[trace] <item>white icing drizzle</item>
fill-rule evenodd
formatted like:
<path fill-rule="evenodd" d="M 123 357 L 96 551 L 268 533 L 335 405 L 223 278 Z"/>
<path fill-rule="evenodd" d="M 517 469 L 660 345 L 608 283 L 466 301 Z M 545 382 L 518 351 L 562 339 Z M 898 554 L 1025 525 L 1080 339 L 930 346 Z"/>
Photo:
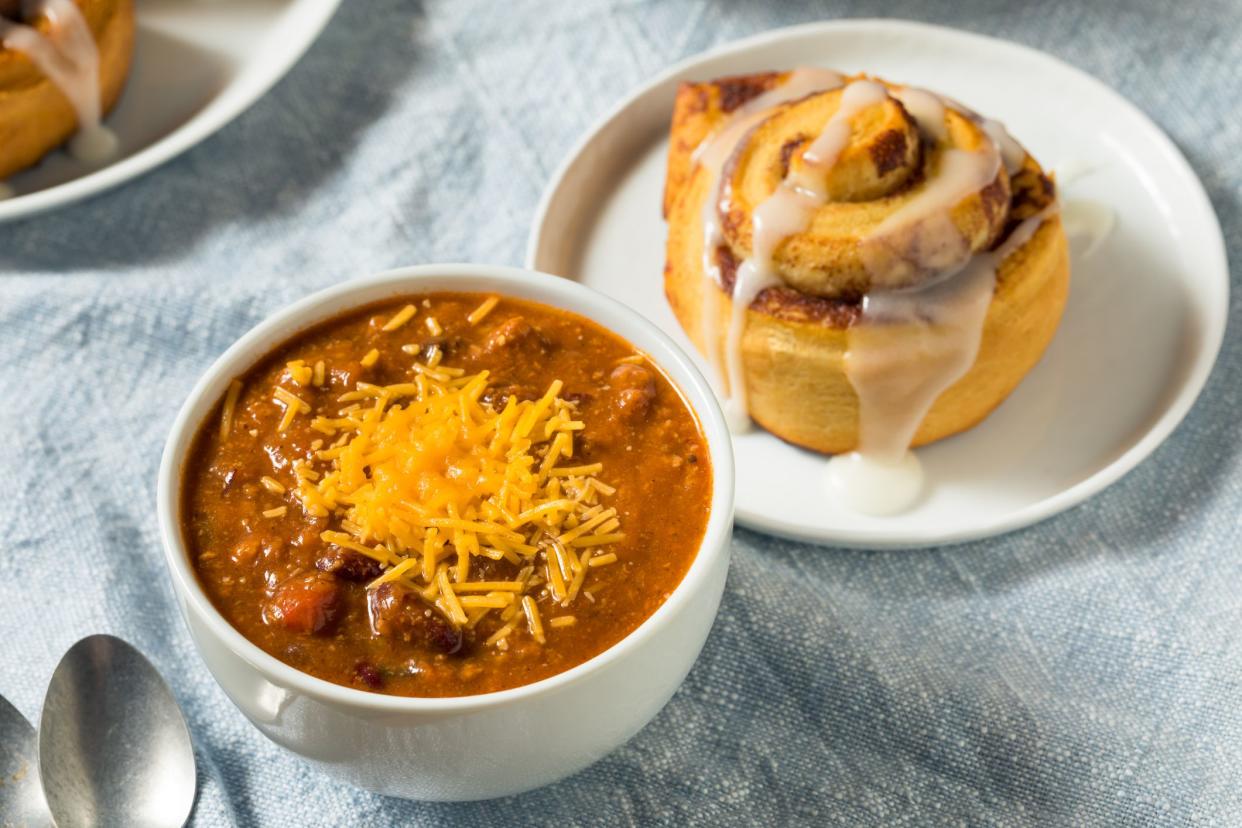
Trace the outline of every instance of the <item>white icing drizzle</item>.
<path fill-rule="evenodd" d="M 862 318 L 850 331 L 850 345 L 845 357 L 845 370 L 860 397 L 860 452 L 893 463 L 906 451 L 926 413 L 939 395 L 968 371 L 977 356 L 984 319 L 994 293 L 997 268 L 1005 258 L 1026 242 L 1055 209 L 1055 205 L 1020 223 L 998 249 L 973 256 L 964 268 L 948 277 L 914 289 L 872 292 L 864 298 Z"/>
<path fill-rule="evenodd" d="M 708 177 L 708 195 L 702 209 L 704 240 L 702 260 L 705 282 L 702 324 L 705 346 L 722 387 L 726 374 L 715 346 L 719 311 L 719 292 L 722 280 L 716 253 L 724 239 L 719 220 L 721 173 L 725 164 L 743 137 L 776 106 L 841 86 L 845 79 L 837 72 L 820 68 L 801 68 L 792 72 L 782 85 L 758 95 L 736 109 L 722 127 L 701 143 L 693 153 L 692 160 L 703 167 Z M 744 411 L 740 422 L 733 423 L 741 430 L 750 421 Z M 726 403 L 726 415 L 736 408 Z"/>
<path fill-rule="evenodd" d="M 1052 217 L 1062 212 L 1062 207 L 1059 201 L 1054 201 L 1037 213 L 1027 218 L 1014 229 L 1000 246 L 988 253 L 982 254 L 981 258 L 990 258 L 993 268 L 998 268 L 1003 261 L 1031 240 L 1043 223 Z"/>
<path fill-rule="evenodd" d="M 1002 122 L 987 118 L 981 118 L 978 123 L 999 149 L 1008 174 L 1013 175 L 1022 169 L 1027 154 L 1025 150 L 1012 136 Z"/>
<path fill-rule="evenodd" d="M 1058 185 L 1063 188 L 1078 180 L 1087 176 L 1099 169 L 1099 165 L 1087 161 L 1081 158 L 1070 158 L 1055 166 L 1054 176 Z"/>
<path fill-rule="evenodd" d="M 916 122 L 923 133 L 934 141 L 938 142 L 947 139 L 948 135 L 945 119 L 946 106 L 944 100 L 938 95 L 927 90 L 914 87 L 906 87 L 891 93 L 894 98 L 900 101 L 910 115 Z"/>
<path fill-rule="evenodd" d="M 923 488 L 921 466 L 908 449 L 924 417 L 941 394 L 970 370 L 978 354 L 985 320 L 995 289 L 997 271 L 1003 261 L 1028 241 L 1047 218 L 1059 210 L 1055 202 L 1018 225 L 998 249 L 973 256 L 962 270 L 919 288 L 895 291 L 873 291 L 864 298 L 862 318 L 850 329 L 844 369 L 860 400 L 859 450 L 833 458 L 829 463 L 829 481 L 851 507 L 864 514 L 885 515 L 904 511 L 916 502 Z"/>
<path fill-rule="evenodd" d="M 1065 231 L 1071 240 L 1081 242 L 1085 239 L 1085 244 L 1080 255 L 1084 257 L 1091 256 L 1111 233 L 1116 223 L 1116 215 L 1112 208 L 1100 202 L 1081 199 L 1074 199 L 1066 202 L 1062 210 L 1062 220 Z"/>
<path fill-rule="evenodd" d="M 67 98 L 77 118 L 78 130 L 68 144 L 69 152 L 86 163 L 96 163 L 106 160 L 115 153 L 117 141 L 111 131 L 101 125 L 101 99 L 98 50 L 86 20 L 73 0 L 37 0 L 33 5 L 33 16 L 40 14 L 47 18 L 51 28 L 46 36 L 33 27 L 6 20 L 0 20 L 0 44 L 27 56 Z"/>
<path fill-rule="evenodd" d="M 828 121 L 820 135 L 809 145 L 802 158 L 805 164 L 817 173 L 813 175 L 803 170 L 789 176 L 787 181 L 812 195 L 822 204 L 827 202 L 826 175 L 835 165 L 841 153 L 847 148 L 851 134 L 850 120 L 862 110 L 883 102 L 888 98 L 887 89 L 882 85 L 872 81 L 861 80 L 851 83 L 842 91 L 838 109 Z"/>
<path fill-rule="evenodd" d="M 921 463 L 914 452 L 906 451 L 894 463 L 886 463 L 858 452 L 852 452 L 831 457 L 825 468 L 830 495 L 857 513 L 873 516 L 892 515 L 906 510 L 918 500 L 924 488 L 924 474 Z"/>
<path fill-rule="evenodd" d="M 912 91 L 919 96 L 929 96 L 938 100 L 943 108 L 949 108 L 978 125 L 1000 151 L 1007 172 L 1011 175 L 1017 172 L 1022 168 L 1027 154 L 1024 148 L 1012 136 L 1002 122 L 985 117 L 953 98 L 926 90 L 907 87 L 894 95 L 900 99 L 913 117 L 923 126 L 923 116 L 911 109 L 904 96 Z M 938 122 L 943 125 L 943 109 L 939 113 Z"/>
<path fill-rule="evenodd" d="M 984 117 L 954 99 L 918 87 L 906 87 L 892 93 L 902 104 L 919 125 L 921 130 L 935 141 L 944 140 L 947 136 L 947 127 L 945 121 L 945 110 L 950 109 L 976 123 L 998 148 L 1007 171 L 1011 176 L 1022 169 L 1026 156 L 1026 150 L 1012 136 L 1002 122 Z"/>
<path fill-rule="evenodd" d="M 702 213 L 705 235 L 703 256 L 705 273 L 719 285 L 721 281 L 719 266 L 715 257 L 716 250 L 724 240 L 719 221 L 720 178 L 723 167 L 745 134 L 779 105 L 841 86 L 845 80 L 838 72 L 820 68 L 800 68 L 792 72 L 786 82 L 751 99 L 736 109 L 722 127 L 702 142 L 693 153 L 692 161 L 705 169 L 709 177 L 708 196 L 705 200 Z"/>
<path fill-rule="evenodd" d="M 871 292 L 864 298 L 861 317 L 850 330 L 844 362 L 845 372 L 860 399 L 859 452 L 884 463 L 897 463 L 911 444 L 914 434 L 935 399 L 970 368 L 977 353 L 984 318 L 995 286 L 994 271 L 987 255 L 977 256 L 958 274 L 915 289 Z"/>
<path fill-rule="evenodd" d="M 805 229 L 812 213 L 822 202 L 814 196 L 791 185 L 787 181 L 782 183 L 772 195 L 754 209 L 752 220 L 753 224 L 752 254 L 737 269 L 732 295 L 732 303 L 725 343 L 725 372 L 728 382 L 729 395 L 724 404 L 727 421 L 735 432 L 743 432 L 750 427 L 741 340 L 745 329 L 746 312 L 760 292 L 768 287 L 780 284 L 781 280 L 772 265 L 772 257 L 777 245 L 787 237 Z"/>
<path fill-rule="evenodd" d="M 1081 247 L 1081 251 L 1074 251 L 1085 258 L 1091 256 L 1112 232 L 1116 224 L 1116 212 L 1109 205 L 1093 200 L 1075 198 L 1066 201 L 1062 208 L 1062 223 L 1067 236 Z M 1056 166 L 1054 175 L 1058 188 L 1063 191 L 1075 182 L 1096 172 L 1102 165 L 1093 163 L 1081 158 L 1072 157 L 1064 160 Z"/>
<path fill-rule="evenodd" d="M 804 156 L 809 167 L 818 173 L 789 174 L 769 197 L 754 209 L 752 217 L 752 253 L 738 268 L 732 296 L 732 308 L 725 346 L 725 359 L 729 393 L 725 406 L 727 418 L 734 429 L 745 429 L 749 424 L 746 387 L 741 344 L 747 310 L 762 290 L 781 283 L 773 262 L 775 251 L 785 239 L 807 229 L 815 211 L 829 200 L 824 179 L 850 141 L 850 121 L 857 113 L 886 99 L 887 93 L 882 85 L 869 81 L 855 81 L 843 89 L 837 111 L 828 120 L 822 132 L 812 143 Z M 728 198 L 728 186 L 726 181 L 724 199 Z"/>
<path fill-rule="evenodd" d="M 939 395 L 968 372 L 978 355 L 984 323 L 995 290 L 996 270 L 1004 258 L 1027 241 L 1047 215 L 1047 210 L 1020 225 L 998 250 L 976 255 L 953 221 L 949 209 L 994 180 L 1002 163 L 1010 174 L 1022 168 L 1027 153 L 998 122 L 985 119 L 954 102 L 924 90 L 906 88 L 895 94 L 927 136 L 946 138 L 945 108 L 953 108 L 976 122 L 990 141 L 980 152 L 944 149 L 934 177 L 919 194 L 883 221 L 862 244 L 862 254 L 874 287 L 863 300 L 861 318 L 850 328 L 844 369 L 859 399 L 859 449 L 831 459 L 828 470 L 830 484 L 846 505 L 863 514 L 888 515 L 906 510 L 919 499 L 925 483 L 921 465 L 909 448 L 919 426 Z M 939 274 L 916 288 L 890 289 L 913 271 Z"/>

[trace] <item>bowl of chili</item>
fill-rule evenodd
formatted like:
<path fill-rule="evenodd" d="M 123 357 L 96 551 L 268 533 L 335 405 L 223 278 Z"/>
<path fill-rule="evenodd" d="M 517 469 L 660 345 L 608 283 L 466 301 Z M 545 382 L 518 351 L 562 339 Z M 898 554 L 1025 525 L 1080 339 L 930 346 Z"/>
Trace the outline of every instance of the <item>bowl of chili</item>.
<path fill-rule="evenodd" d="M 379 793 L 428 800 L 483 799 L 531 790 L 580 770 L 630 739 L 663 707 L 694 664 L 714 620 L 728 569 L 734 486 L 731 438 L 711 389 L 684 353 L 651 323 L 619 303 L 569 280 L 513 268 L 472 265 L 429 265 L 396 270 L 335 285 L 272 315 L 229 348 L 199 381 L 182 407 L 166 444 L 158 481 L 158 514 L 174 591 L 195 645 L 226 694 L 264 735 L 336 777 Z"/>

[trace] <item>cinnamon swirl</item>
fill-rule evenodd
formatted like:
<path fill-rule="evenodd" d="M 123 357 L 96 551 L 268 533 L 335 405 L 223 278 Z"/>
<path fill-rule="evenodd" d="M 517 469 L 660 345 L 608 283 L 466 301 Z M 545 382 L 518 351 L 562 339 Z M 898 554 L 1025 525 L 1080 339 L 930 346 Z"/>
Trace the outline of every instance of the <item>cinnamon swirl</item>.
<path fill-rule="evenodd" d="M 861 452 L 868 458 L 896 467 L 909 449 L 968 429 L 989 415 L 1035 365 L 1055 333 L 1067 295 L 1070 264 L 1053 181 L 1002 126 L 928 90 L 814 68 L 684 84 L 678 92 L 672 123 L 664 203 L 668 231 L 665 292 L 680 323 L 699 349 L 716 365 L 733 421 L 753 421 L 789 442 L 823 453 Z"/>

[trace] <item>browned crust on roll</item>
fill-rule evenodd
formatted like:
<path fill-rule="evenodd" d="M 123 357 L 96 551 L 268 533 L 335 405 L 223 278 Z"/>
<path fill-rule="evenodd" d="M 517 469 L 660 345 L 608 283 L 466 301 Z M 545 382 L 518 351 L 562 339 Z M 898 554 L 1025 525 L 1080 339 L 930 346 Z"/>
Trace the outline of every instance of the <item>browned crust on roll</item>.
<path fill-rule="evenodd" d="M 663 215 L 667 218 L 676 194 L 685 186 L 693 167 L 692 156 L 697 146 L 718 127 L 735 110 L 750 100 L 776 86 L 789 73 L 769 72 L 743 76 L 728 77 L 706 82 L 683 82 L 678 88 L 674 102 L 663 204 Z"/>
<path fill-rule="evenodd" d="M 727 77 L 710 82 L 706 86 L 714 88 L 718 96 L 720 108 L 726 113 L 730 113 L 754 98 L 775 87 L 783 73 L 770 72 L 755 75 Z"/>
<path fill-rule="evenodd" d="M 750 306 L 750 310 L 784 321 L 814 324 L 843 329 L 853 324 L 861 313 L 861 301 L 824 297 L 803 293 L 787 286 L 782 285 L 766 288 L 760 292 Z M 720 288 L 728 295 L 733 295 L 739 262 L 727 246 L 722 245 L 717 250 L 717 260 L 720 267 L 722 284 Z"/>
<path fill-rule="evenodd" d="M 1028 157 L 1022 170 L 1016 173 L 1011 180 L 1012 197 L 1009 206 L 1010 213 L 1004 228 L 996 243 L 998 246 L 1024 220 L 1038 213 L 1054 202 L 1057 197 L 1055 182 L 1039 166 L 1032 158 Z"/>
<path fill-rule="evenodd" d="M 869 151 L 879 174 L 884 175 L 900 166 L 904 161 L 908 152 L 907 136 L 899 131 L 891 130 L 881 134 L 869 147 Z"/>

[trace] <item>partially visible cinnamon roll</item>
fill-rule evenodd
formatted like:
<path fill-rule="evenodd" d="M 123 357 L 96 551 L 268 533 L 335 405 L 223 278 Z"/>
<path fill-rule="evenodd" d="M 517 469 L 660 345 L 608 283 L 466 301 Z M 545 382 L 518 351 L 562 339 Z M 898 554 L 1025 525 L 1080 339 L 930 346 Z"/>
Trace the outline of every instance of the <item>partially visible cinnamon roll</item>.
<path fill-rule="evenodd" d="M 0 0 L 0 180 L 37 163 L 51 150 L 75 138 L 74 149 L 90 161 L 109 152 L 109 136 L 98 129 L 101 119 L 116 103 L 128 74 L 134 41 L 133 0 Z"/>
<path fill-rule="evenodd" d="M 1003 127 L 933 93 L 864 76 L 846 77 L 819 68 L 682 84 L 674 109 L 664 202 L 668 231 L 665 291 L 674 313 L 696 346 L 715 363 L 735 416 L 746 416 L 787 441 L 824 453 L 860 451 L 895 463 L 910 446 L 925 444 L 970 428 L 986 417 L 1036 364 L 1056 331 L 1068 291 L 1069 259 L 1052 180 Z"/>

